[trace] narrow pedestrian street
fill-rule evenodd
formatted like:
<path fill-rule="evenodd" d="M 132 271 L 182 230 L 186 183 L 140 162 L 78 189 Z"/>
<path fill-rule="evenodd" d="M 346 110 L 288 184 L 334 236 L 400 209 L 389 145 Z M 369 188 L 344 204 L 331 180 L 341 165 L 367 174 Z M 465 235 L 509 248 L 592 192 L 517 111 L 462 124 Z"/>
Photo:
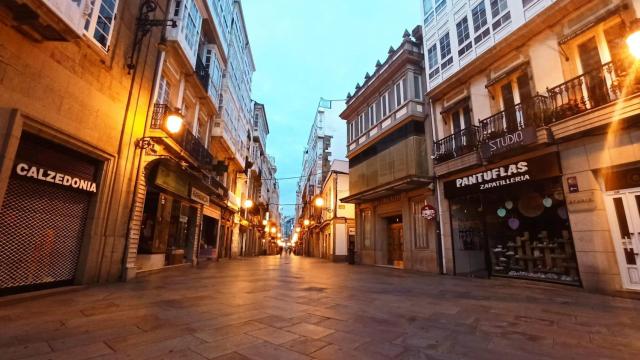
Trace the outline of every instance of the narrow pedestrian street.
<path fill-rule="evenodd" d="M 640 357 L 640 302 L 588 293 L 580 289 L 509 280 L 489 280 L 419 274 L 378 267 L 338 264 L 311 258 L 283 255 L 209 263 L 199 268 L 185 267 L 139 277 L 132 282 L 93 286 L 50 296 L 0 302 L 0 359 L 118 359 L 122 358 L 207 359 L 488 359 L 579 358 L 636 359 Z"/>

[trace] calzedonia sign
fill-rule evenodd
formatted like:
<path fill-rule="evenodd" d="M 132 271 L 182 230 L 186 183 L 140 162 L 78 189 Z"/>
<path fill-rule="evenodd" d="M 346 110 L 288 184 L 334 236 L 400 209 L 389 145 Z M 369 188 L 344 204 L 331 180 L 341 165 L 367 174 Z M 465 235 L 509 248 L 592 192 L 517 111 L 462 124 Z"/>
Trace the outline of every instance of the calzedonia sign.
<path fill-rule="evenodd" d="M 481 192 L 485 191 L 498 190 L 505 186 L 540 179 L 562 175 L 556 153 L 551 153 L 535 158 L 522 160 L 491 168 L 486 169 L 469 175 L 459 177 L 453 180 L 444 182 L 445 196 L 449 198 Z"/>
<path fill-rule="evenodd" d="M 15 170 L 17 175 L 35 179 L 73 188 L 76 189 L 95 193 L 97 190 L 97 186 L 95 182 L 51 170 L 21 162 L 16 165 Z"/>

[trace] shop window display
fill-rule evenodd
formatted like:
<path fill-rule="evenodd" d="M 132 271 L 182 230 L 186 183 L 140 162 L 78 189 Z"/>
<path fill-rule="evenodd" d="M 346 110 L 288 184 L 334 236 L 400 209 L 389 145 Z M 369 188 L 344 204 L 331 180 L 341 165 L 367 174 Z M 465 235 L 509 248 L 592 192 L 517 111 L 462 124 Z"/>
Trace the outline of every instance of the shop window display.
<path fill-rule="evenodd" d="M 502 276 L 533 279 L 579 285 L 580 282 L 568 217 L 560 177 L 502 187 L 498 190 L 487 192 L 477 195 L 451 200 L 452 226 L 456 265 L 456 269 L 459 273 L 480 271 L 482 260 L 486 264 L 488 272 L 493 276 Z"/>

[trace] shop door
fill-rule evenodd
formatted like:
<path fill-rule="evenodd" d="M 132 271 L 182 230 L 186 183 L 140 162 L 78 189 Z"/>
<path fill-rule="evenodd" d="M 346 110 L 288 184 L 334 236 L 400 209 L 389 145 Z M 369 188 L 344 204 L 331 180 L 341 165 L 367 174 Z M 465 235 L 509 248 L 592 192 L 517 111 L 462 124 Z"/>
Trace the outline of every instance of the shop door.
<path fill-rule="evenodd" d="M 606 198 L 607 212 L 609 216 L 609 222 L 620 269 L 622 280 L 624 287 L 629 289 L 640 290 L 640 188 L 623 192 L 609 193 Z"/>
<path fill-rule="evenodd" d="M 402 222 L 398 224 L 391 224 L 389 227 L 388 264 L 394 266 L 399 267 L 403 267 L 403 227 Z"/>

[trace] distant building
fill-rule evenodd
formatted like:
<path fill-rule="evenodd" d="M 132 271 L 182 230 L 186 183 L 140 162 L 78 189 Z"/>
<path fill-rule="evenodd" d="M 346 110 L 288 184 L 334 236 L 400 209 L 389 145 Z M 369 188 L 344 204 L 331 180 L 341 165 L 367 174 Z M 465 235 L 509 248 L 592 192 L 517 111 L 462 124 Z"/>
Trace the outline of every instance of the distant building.
<path fill-rule="evenodd" d="M 315 115 L 310 131 L 307 144 L 303 156 L 302 173 L 298 183 L 298 187 L 296 195 L 296 223 L 302 223 L 309 212 L 309 202 L 320 193 L 324 181 L 329 174 L 332 159 L 345 159 L 346 149 L 346 136 L 344 132 L 342 121 L 339 116 L 344 107 L 345 102 L 341 100 L 321 100 Z M 306 237 L 302 236 L 303 244 Z"/>
<path fill-rule="evenodd" d="M 310 250 L 312 255 L 338 262 L 346 260 L 347 252 L 350 242 L 352 247 L 355 247 L 356 230 L 355 225 L 355 205 L 346 203 L 341 200 L 349 195 L 349 162 L 344 160 L 332 160 L 329 173 L 324 182 L 319 196 L 322 200 L 323 206 L 313 206 L 311 218 L 316 222 L 317 227 L 312 229 Z"/>

